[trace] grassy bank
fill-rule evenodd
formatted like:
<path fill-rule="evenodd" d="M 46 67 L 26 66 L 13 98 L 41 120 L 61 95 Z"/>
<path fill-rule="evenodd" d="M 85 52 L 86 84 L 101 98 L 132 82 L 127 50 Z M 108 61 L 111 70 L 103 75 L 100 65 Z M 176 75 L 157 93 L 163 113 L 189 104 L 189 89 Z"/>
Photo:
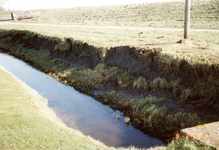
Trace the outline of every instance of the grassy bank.
<path fill-rule="evenodd" d="M 110 6 L 86 7 L 69 8 L 55 9 L 48 9 L 40 10 L 41 15 L 39 19 L 23 20 L 19 22 L 32 23 L 63 24 L 68 25 L 72 24 L 83 25 L 89 25 L 112 26 L 126 26 L 149 27 L 183 28 L 184 24 L 184 16 L 185 2 L 181 0 L 177 2 L 151 3 L 138 4 L 132 5 Z M 219 10 L 219 0 L 193 0 L 191 6 L 191 27 L 194 28 L 219 29 L 219 20 L 218 16 Z M 10 12 L 4 12 L 6 13 L 1 13 L 0 17 L 6 20 L 11 19 Z"/>
<path fill-rule="evenodd" d="M 0 107 L 0 149 L 109 149 L 101 143 L 90 138 L 91 137 L 86 137 L 81 133 L 72 129 L 68 128 L 55 114 L 52 110 L 47 107 L 47 101 L 43 98 L 34 90 L 30 88 L 18 79 L 6 71 L 2 68 L 0 68 L 0 89 L 0 98 L 1 102 Z"/>

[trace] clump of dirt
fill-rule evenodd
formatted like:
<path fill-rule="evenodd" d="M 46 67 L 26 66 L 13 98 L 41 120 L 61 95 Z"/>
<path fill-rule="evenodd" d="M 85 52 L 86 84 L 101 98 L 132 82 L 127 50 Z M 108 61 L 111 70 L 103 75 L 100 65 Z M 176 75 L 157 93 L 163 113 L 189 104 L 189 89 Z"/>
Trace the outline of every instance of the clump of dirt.
<path fill-rule="evenodd" d="M 54 48 L 60 41 L 48 39 L 49 38 L 41 37 L 39 39 L 38 35 L 36 35 L 23 41 L 22 42 L 24 46 L 25 47 L 30 49 L 34 48 L 33 49 L 43 50 L 47 50 L 52 51 Z"/>
<path fill-rule="evenodd" d="M 55 59 L 59 59 L 71 65 L 69 66 L 71 67 L 81 67 L 86 66 L 89 68 L 94 69 L 100 62 L 101 64 L 101 59 L 99 51 L 94 47 L 89 45 L 86 43 L 73 43 L 73 39 L 67 38 L 66 41 L 70 46 L 68 50 L 62 51 L 56 50 L 58 51 L 53 51 L 51 52 L 51 56 Z"/>

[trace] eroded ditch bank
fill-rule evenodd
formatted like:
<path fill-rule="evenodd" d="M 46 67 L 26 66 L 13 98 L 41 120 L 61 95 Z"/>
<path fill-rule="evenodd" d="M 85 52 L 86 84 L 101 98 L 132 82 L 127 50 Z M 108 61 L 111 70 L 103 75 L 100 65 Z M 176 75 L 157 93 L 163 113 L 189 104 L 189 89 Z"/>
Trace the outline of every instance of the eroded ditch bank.
<path fill-rule="evenodd" d="M 81 42 L 68 38 L 63 41 L 59 38 L 49 37 L 27 31 L 18 31 L 13 30 L 9 31 L 0 31 L 1 43 L 0 47 L 5 51 L 27 62 L 67 85 L 73 86 L 77 89 L 92 96 L 97 100 L 104 104 L 109 105 L 111 108 L 119 110 L 129 116 L 132 125 L 151 136 L 161 139 L 167 142 L 180 129 L 218 120 L 216 115 L 219 94 L 218 81 L 219 72 L 218 65 L 213 65 L 194 63 L 190 63 L 183 59 L 175 59 L 170 56 L 162 54 L 162 49 L 151 49 L 133 48 L 128 46 L 111 48 L 109 49 L 97 48 Z M 200 110 L 200 108 L 206 108 L 204 114 Z"/>
<path fill-rule="evenodd" d="M 102 142 L 108 146 L 118 147 L 122 146 L 124 147 L 128 147 L 132 145 L 136 147 L 143 148 L 148 148 L 158 146 L 165 145 L 162 141 L 148 136 L 131 126 L 129 122 L 125 123 L 125 118 L 122 113 L 118 111 L 114 111 L 107 106 L 103 105 L 94 99 L 75 90 L 71 86 L 66 86 L 57 81 L 52 78 L 48 78 L 46 74 L 39 71 L 35 69 L 28 65 L 24 62 L 6 54 L 0 53 L 0 65 L 9 71 L 32 88 L 36 90 L 44 97 L 48 100 L 48 106 L 54 110 L 59 118 L 69 127 L 73 128 L 74 130 L 78 130 L 84 134 L 89 136 Z"/>

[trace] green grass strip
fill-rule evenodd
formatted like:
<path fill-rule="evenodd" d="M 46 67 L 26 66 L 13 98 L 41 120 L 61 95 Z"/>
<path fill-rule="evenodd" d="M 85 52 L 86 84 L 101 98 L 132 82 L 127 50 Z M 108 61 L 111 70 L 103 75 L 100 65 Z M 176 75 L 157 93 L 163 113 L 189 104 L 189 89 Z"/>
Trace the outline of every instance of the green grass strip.
<path fill-rule="evenodd" d="M 0 107 L 0 149 L 109 149 L 101 143 L 83 135 L 83 134 L 79 132 L 69 128 L 58 118 L 52 110 L 47 107 L 47 101 L 39 95 L 36 91 L 32 89 L 15 77 L 7 72 L 2 68 L 0 67 Z"/>

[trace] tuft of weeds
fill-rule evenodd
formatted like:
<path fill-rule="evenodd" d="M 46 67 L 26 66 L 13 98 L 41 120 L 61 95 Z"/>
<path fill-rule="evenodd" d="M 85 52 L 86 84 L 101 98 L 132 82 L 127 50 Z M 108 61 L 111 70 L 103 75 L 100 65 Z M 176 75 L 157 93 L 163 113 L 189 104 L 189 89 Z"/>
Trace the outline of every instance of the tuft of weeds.
<path fill-rule="evenodd" d="M 179 78 L 178 80 L 172 81 L 171 80 L 168 86 L 168 88 L 174 93 L 172 94 L 178 95 L 182 93 L 182 89 L 184 88 L 183 85 L 179 84 L 181 83 L 181 81 Z"/>
<path fill-rule="evenodd" d="M 133 80 L 133 86 L 132 87 L 136 89 L 150 89 L 150 87 L 146 80 L 146 79 L 141 76 L 137 77 Z"/>
<path fill-rule="evenodd" d="M 74 45 L 83 45 L 85 43 L 81 40 L 73 40 L 72 43 Z"/>
<path fill-rule="evenodd" d="M 152 104 L 156 104 L 159 103 L 163 101 L 163 99 L 158 99 L 149 95 L 150 96 L 146 97 L 140 101 L 139 101 L 137 105 L 137 109 L 141 111 L 144 110 L 145 110 L 150 107 L 154 105 Z"/>
<path fill-rule="evenodd" d="M 168 148 L 167 146 L 166 150 L 213 150 L 215 149 L 211 147 L 198 141 L 190 139 L 187 139 L 184 137 L 177 140 L 173 140 L 169 145 L 168 143 Z"/>
<path fill-rule="evenodd" d="M 126 89 L 131 87 L 132 86 L 133 78 L 134 80 L 134 75 L 130 72 L 117 66 L 108 66 L 108 74 L 107 72 L 106 77 L 108 80 L 113 82 L 116 83 L 119 89 Z"/>
<path fill-rule="evenodd" d="M 69 85 L 71 85 L 79 87 L 84 87 L 88 90 L 97 90 L 104 86 L 105 84 L 110 83 L 114 83 L 119 89 L 127 88 L 132 84 L 132 80 L 134 77 L 132 74 L 124 69 L 114 66 L 109 68 L 104 64 L 98 64 L 95 68 L 94 70 L 85 67 L 81 68 L 72 68 L 68 69 L 63 72 L 59 73 L 54 76 L 60 80 L 67 80 Z"/>
<path fill-rule="evenodd" d="M 189 98 L 192 92 L 192 90 L 188 88 L 189 89 L 185 89 L 182 91 L 181 98 L 183 100 L 187 100 L 188 98 L 188 96 Z"/>
<path fill-rule="evenodd" d="M 117 77 L 118 85 L 119 89 L 126 89 L 131 87 L 133 81 L 132 81 L 134 77 L 131 73 L 125 70 L 121 70 L 121 73 L 120 71 Z"/>
<path fill-rule="evenodd" d="M 107 68 L 108 67 L 104 64 L 99 64 L 95 67 L 94 71 L 95 70 L 100 73 L 102 74 L 106 74 L 106 72 L 105 72 Z"/>
<path fill-rule="evenodd" d="M 169 82 L 166 81 L 166 79 L 162 78 L 159 77 L 154 79 L 152 82 L 146 81 L 146 79 L 144 77 L 140 76 L 135 78 L 134 77 L 133 84 L 132 88 L 137 89 L 143 89 L 150 90 L 150 89 L 154 91 L 159 90 L 168 90 L 172 92 L 173 94 L 177 95 L 181 95 L 183 90 L 184 89 L 185 89 L 184 85 L 181 84 L 181 79 L 175 80 L 173 80 Z"/>
<path fill-rule="evenodd" d="M 91 56 L 89 52 L 90 51 L 85 50 L 84 49 L 79 57 L 80 58 L 84 57 L 88 57 Z"/>
<path fill-rule="evenodd" d="M 192 100 L 195 107 L 200 107 L 207 106 L 207 108 L 212 107 L 218 103 L 219 91 L 219 79 L 211 79 L 207 81 L 201 81 L 196 84 L 192 88 L 187 90 L 188 91 L 186 95 L 189 100 Z"/>
<path fill-rule="evenodd" d="M 150 58 L 153 63 L 154 59 L 155 58 L 160 54 L 161 54 L 162 50 L 162 48 L 158 48 L 146 49 L 142 48 L 138 50 L 137 50 L 140 55 L 139 59 L 144 60 Z"/>
<path fill-rule="evenodd" d="M 168 89 L 168 85 L 169 85 L 167 81 L 165 79 L 158 77 L 159 78 L 155 78 L 153 81 L 152 83 L 151 81 L 151 88 L 155 91 L 158 89 L 162 89 L 163 90 Z"/>
<path fill-rule="evenodd" d="M 81 68 L 72 68 L 68 69 L 61 73 L 59 73 L 55 75 L 59 80 L 64 81 L 68 81 L 67 83 L 68 85 L 72 85 L 78 87 L 84 87 L 88 90 L 94 90 L 99 89 L 104 85 L 105 81 L 104 77 L 98 72 L 96 70 L 92 70 L 85 67 Z"/>
<path fill-rule="evenodd" d="M 56 45 L 53 51 L 65 52 L 66 51 L 70 50 L 71 46 L 69 43 L 62 41 L 64 42 L 60 42 L 62 43 Z"/>

